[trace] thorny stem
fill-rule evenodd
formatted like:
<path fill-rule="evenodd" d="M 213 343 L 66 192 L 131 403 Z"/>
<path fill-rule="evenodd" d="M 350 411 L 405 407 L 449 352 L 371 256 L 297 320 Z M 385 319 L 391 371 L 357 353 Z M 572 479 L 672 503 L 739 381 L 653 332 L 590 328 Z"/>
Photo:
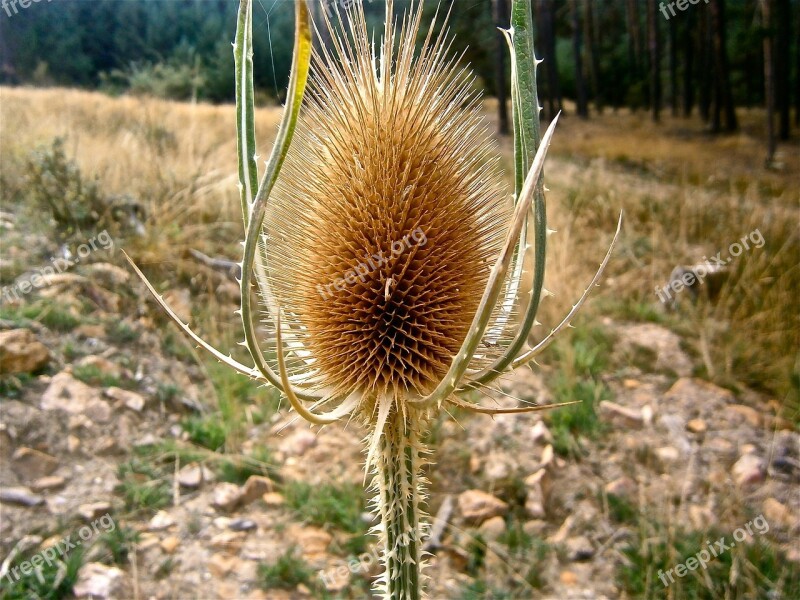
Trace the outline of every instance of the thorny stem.
<path fill-rule="evenodd" d="M 423 541 L 421 520 L 424 514 L 421 506 L 425 499 L 425 480 L 421 473 L 427 451 L 420 439 L 420 428 L 428 421 L 412 409 L 406 414 L 393 408 L 382 432 L 376 431 L 371 435 L 381 435 L 379 452 L 374 462 L 374 477 L 372 487 L 376 495 L 374 501 L 381 520 L 378 528 L 383 547 L 384 572 L 382 581 L 385 597 L 394 600 L 418 600 L 423 597 L 421 574 Z"/>

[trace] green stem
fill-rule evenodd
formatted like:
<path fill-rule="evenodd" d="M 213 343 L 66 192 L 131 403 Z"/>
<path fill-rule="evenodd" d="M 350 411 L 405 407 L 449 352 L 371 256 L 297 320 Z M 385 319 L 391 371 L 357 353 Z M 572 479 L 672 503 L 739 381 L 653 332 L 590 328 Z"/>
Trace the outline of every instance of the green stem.
<path fill-rule="evenodd" d="M 422 508 L 426 495 L 423 486 L 427 483 L 420 471 L 425 462 L 426 449 L 419 437 L 422 420 L 416 417 L 413 410 L 407 417 L 392 409 L 384 428 L 375 465 L 373 488 L 377 495 L 375 502 L 381 518 L 380 532 L 383 545 L 384 572 L 383 577 L 384 597 L 393 600 L 418 600 L 422 597 L 422 542 L 421 519 L 424 515 Z"/>

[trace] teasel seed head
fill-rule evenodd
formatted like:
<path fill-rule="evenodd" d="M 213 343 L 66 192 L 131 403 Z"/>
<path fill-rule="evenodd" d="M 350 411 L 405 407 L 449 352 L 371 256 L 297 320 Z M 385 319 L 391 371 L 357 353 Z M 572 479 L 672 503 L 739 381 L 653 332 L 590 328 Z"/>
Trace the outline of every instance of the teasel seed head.
<path fill-rule="evenodd" d="M 361 411 L 375 414 L 376 398 L 389 397 L 400 403 L 406 397 L 428 394 L 444 376 L 467 334 L 493 264 L 506 236 L 513 202 L 501 178 L 491 142 L 466 70 L 457 68 L 457 60 L 449 58 L 446 34 L 435 35 L 432 26 L 420 51 L 414 56 L 422 12 L 419 6 L 404 17 L 396 45 L 392 26 L 388 26 L 378 55 L 370 42 L 362 8 L 358 3 L 340 23 L 348 38 L 334 38 L 332 51 L 323 48 L 313 58 L 311 78 L 296 137 L 271 198 L 265 222 L 266 273 L 263 281 L 268 311 L 282 310 L 287 348 L 295 350 L 293 373 L 311 372 L 330 395 L 358 393 L 365 398 Z"/>

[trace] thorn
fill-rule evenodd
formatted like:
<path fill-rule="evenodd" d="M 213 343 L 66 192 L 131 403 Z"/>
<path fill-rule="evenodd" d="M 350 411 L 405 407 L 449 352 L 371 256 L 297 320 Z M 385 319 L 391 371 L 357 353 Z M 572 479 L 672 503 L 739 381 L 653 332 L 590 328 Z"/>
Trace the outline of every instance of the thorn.
<path fill-rule="evenodd" d="M 253 161 L 257 161 L 260 158 L 258 154 L 254 154 L 253 157 Z"/>
<path fill-rule="evenodd" d="M 537 320 L 534 320 L 533 325 L 533 327 L 537 327 L 542 325 L 542 323 Z"/>
<path fill-rule="evenodd" d="M 242 347 L 247 347 L 247 345 L 246 341 L 241 341 L 243 342 L 237 342 L 237 346 L 238 345 Z"/>
<path fill-rule="evenodd" d="M 549 236 L 558 232 L 556 231 L 558 230 L 546 228 L 546 235 Z"/>
<path fill-rule="evenodd" d="M 550 297 L 555 296 L 555 294 L 545 288 L 542 288 L 542 297 Z"/>
<path fill-rule="evenodd" d="M 237 309 L 232 312 L 236 315 L 241 316 L 242 316 L 242 312 L 241 309 Z"/>
<path fill-rule="evenodd" d="M 543 191 L 546 192 L 550 192 L 551 190 L 545 186 L 543 186 Z"/>

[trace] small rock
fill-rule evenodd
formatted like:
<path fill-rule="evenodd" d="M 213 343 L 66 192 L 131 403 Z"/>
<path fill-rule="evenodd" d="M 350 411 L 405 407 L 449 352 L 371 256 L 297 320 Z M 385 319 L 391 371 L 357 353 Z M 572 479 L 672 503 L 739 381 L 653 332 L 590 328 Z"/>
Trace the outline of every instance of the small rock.
<path fill-rule="evenodd" d="M 105 395 L 113 400 L 121 403 L 128 408 L 136 412 L 140 412 L 144 409 L 146 402 L 145 398 L 140 394 L 127 390 L 112 386 L 105 391 Z"/>
<path fill-rule="evenodd" d="M 211 574 L 218 579 L 222 579 L 229 573 L 230 573 L 239 561 L 239 559 L 234 556 L 228 556 L 224 554 L 218 553 L 213 555 L 208 560 L 208 569 Z"/>
<path fill-rule="evenodd" d="M 35 336 L 29 329 L 13 329 L 6 331 L 0 331 L 0 374 L 27 373 L 38 371 L 47 365 L 50 360 L 50 354 L 48 350 Z"/>
<path fill-rule="evenodd" d="M 729 404 L 725 409 L 727 413 L 735 415 L 739 418 L 744 420 L 754 427 L 760 427 L 762 422 L 761 414 L 753 408 L 742 404 Z"/>
<path fill-rule="evenodd" d="M 109 263 L 100 262 L 91 264 L 86 267 L 93 279 L 98 281 L 107 287 L 117 288 L 127 283 L 130 278 L 130 274 L 126 270 Z"/>
<path fill-rule="evenodd" d="M 487 520 L 480 526 L 479 531 L 484 539 L 488 541 L 495 541 L 502 536 L 506 529 L 506 524 L 504 518 L 500 516 L 496 516 Z"/>
<path fill-rule="evenodd" d="M 707 425 L 704 420 L 699 418 L 695 418 L 688 421 L 686 425 L 686 429 L 692 433 L 699 434 L 704 434 L 707 430 Z"/>
<path fill-rule="evenodd" d="M 297 543 L 304 557 L 308 560 L 314 560 L 325 555 L 328 547 L 333 539 L 330 533 L 318 527 L 302 527 L 294 531 L 295 535 L 292 537 Z"/>
<path fill-rule="evenodd" d="M 541 469 L 536 472 L 525 479 L 525 485 L 527 489 L 525 508 L 527 515 L 535 519 L 545 518 L 545 494 L 544 489 L 545 479 L 547 474 L 545 469 Z"/>
<path fill-rule="evenodd" d="M 175 520 L 167 511 L 161 510 L 156 513 L 150 520 L 148 523 L 147 530 L 153 532 L 166 530 L 175 524 Z"/>
<path fill-rule="evenodd" d="M 31 492 L 29 488 L 21 486 L 8 487 L 2 486 L 0 489 L 0 502 L 16 504 L 29 507 L 38 506 L 44 502 L 44 498 Z"/>
<path fill-rule="evenodd" d="M 232 531 L 237 532 L 244 532 L 253 530 L 257 529 L 257 525 L 255 521 L 248 519 L 242 518 L 238 518 L 231 521 L 228 526 Z"/>
<path fill-rule="evenodd" d="M 753 444 L 748 443 L 744 444 L 740 447 L 740 455 L 751 454 L 758 454 L 758 447 Z"/>
<path fill-rule="evenodd" d="M 678 449 L 671 446 L 666 446 L 655 449 L 655 454 L 664 466 L 668 466 L 679 461 L 681 457 L 681 453 Z"/>
<path fill-rule="evenodd" d="M 732 466 L 732 472 L 734 479 L 738 486 L 743 487 L 760 483 L 764 481 L 766 470 L 764 461 L 755 454 L 745 454 Z"/>
<path fill-rule="evenodd" d="M 458 498 L 458 504 L 461 515 L 466 519 L 481 522 L 492 517 L 506 514 L 508 507 L 507 503 L 481 490 L 473 489 L 461 493 Z"/>
<path fill-rule="evenodd" d="M 578 536 L 567 539 L 566 544 L 567 555 L 570 561 L 582 561 L 591 559 L 594 554 L 594 549 L 589 539 L 584 536 Z"/>
<path fill-rule="evenodd" d="M 262 497 L 262 501 L 269 507 L 275 508 L 281 506 L 285 503 L 285 499 L 280 493 L 274 492 L 267 492 Z"/>
<path fill-rule="evenodd" d="M 213 472 L 203 465 L 199 463 L 190 463 L 181 468 L 178 472 L 177 479 L 180 486 L 191 489 L 199 488 L 205 482 L 213 482 L 215 478 Z"/>
<path fill-rule="evenodd" d="M 242 504 L 247 505 L 261 497 L 265 494 L 273 491 L 273 483 L 268 477 L 257 475 L 252 475 L 247 480 L 243 488 L 242 495 Z"/>
<path fill-rule="evenodd" d="M 608 483 L 604 488 L 607 494 L 620 498 L 628 500 L 632 499 L 636 491 L 636 484 L 630 477 L 623 476 Z"/>
<path fill-rule="evenodd" d="M 537 421 L 534 425 L 531 431 L 531 437 L 533 442 L 535 443 L 542 440 L 548 443 L 552 443 L 553 438 L 551 433 L 543 421 Z"/>
<path fill-rule="evenodd" d="M 101 456 L 109 456 L 123 453 L 125 450 L 120 444 L 118 436 L 113 436 L 109 435 L 107 436 L 103 436 L 97 440 L 94 446 L 94 454 Z"/>
<path fill-rule="evenodd" d="M 644 421 L 641 411 L 623 406 L 613 402 L 603 400 L 599 405 L 601 416 L 604 420 L 616 423 L 627 427 L 638 428 L 643 427 Z"/>
<path fill-rule="evenodd" d="M 547 527 L 547 521 L 540 519 L 534 519 L 526 521 L 523 525 L 523 530 L 528 536 L 540 538 L 543 537 L 544 532 Z"/>
<path fill-rule="evenodd" d="M 797 519 L 789 508 L 774 498 L 767 498 L 762 504 L 763 514 L 768 523 L 777 524 L 790 530 L 796 523 Z"/>
<path fill-rule="evenodd" d="M 107 502 L 98 502 L 94 503 L 89 503 L 78 506 L 77 513 L 86 521 L 92 521 L 109 513 L 111 509 L 111 504 Z"/>
<path fill-rule="evenodd" d="M 173 554 L 177 548 L 180 544 L 179 538 L 175 536 L 170 536 L 161 541 L 159 545 L 163 552 L 167 554 Z"/>
<path fill-rule="evenodd" d="M 52 490 L 60 488 L 65 485 L 65 477 L 52 475 L 40 478 L 31 483 L 31 489 L 36 492 L 40 492 Z"/>
<path fill-rule="evenodd" d="M 232 511 L 240 503 L 242 494 L 240 487 L 234 484 L 225 482 L 219 484 L 214 488 L 212 501 L 211 504 L 217 509 L 226 512 Z"/>
<path fill-rule="evenodd" d="M 228 531 L 224 531 L 224 532 L 214 535 L 209 542 L 209 546 L 215 550 L 222 551 L 233 555 L 238 554 L 246 538 L 246 533 L 242 532 Z"/>
<path fill-rule="evenodd" d="M 578 576 L 574 572 L 568 571 L 562 571 L 559 576 L 559 579 L 562 584 L 569 586 L 575 586 L 578 582 Z"/>
<path fill-rule="evenodd" d="M 116 567 L 111 567 L 98 563 L 89 563 L 82 566 L 79 572 L 77 581 L 73 589 L 74 596 L 79 599 L 84 598 L 92 600 L 112 600 L 132 597 L 124 571 Z"/>
<path fill-rule="evenodd" d="M 317 436 L 309 429 L 302 428 L 297 430 L 280 444 L 279 450 L 288 456 L 301 456 L 317 443 Z"/>
<path fill-rule="evenodd" d="M 110 405 L 106 402 L 99 399 L 99 391 L 76 379 L 69 373 L 65 371 L 54 376 L 42 397 L 40 407 L 44 410 L 62 410 L 73 415 L 83 414 L 92 421 L 99 423 L 108 423 L 113 415 Z"/>
<path fill-rule="evenodd" d="M 40 451 L 26 447 L 21 447 L 16 450 L 12 456 L 12 469 L 17 475 L 21 479 L 26 481 L 38 479 L 51 474 L 58 466 L 58 460 L 52 456 Z"/>
<path fill-rule="evenodd" d="M 74 435 L 68 435 L 67 440 L 67 448 L 69 453 L 73 453 L 77 452 L 80 447 L 81 443 L 80 439 Z"/>

